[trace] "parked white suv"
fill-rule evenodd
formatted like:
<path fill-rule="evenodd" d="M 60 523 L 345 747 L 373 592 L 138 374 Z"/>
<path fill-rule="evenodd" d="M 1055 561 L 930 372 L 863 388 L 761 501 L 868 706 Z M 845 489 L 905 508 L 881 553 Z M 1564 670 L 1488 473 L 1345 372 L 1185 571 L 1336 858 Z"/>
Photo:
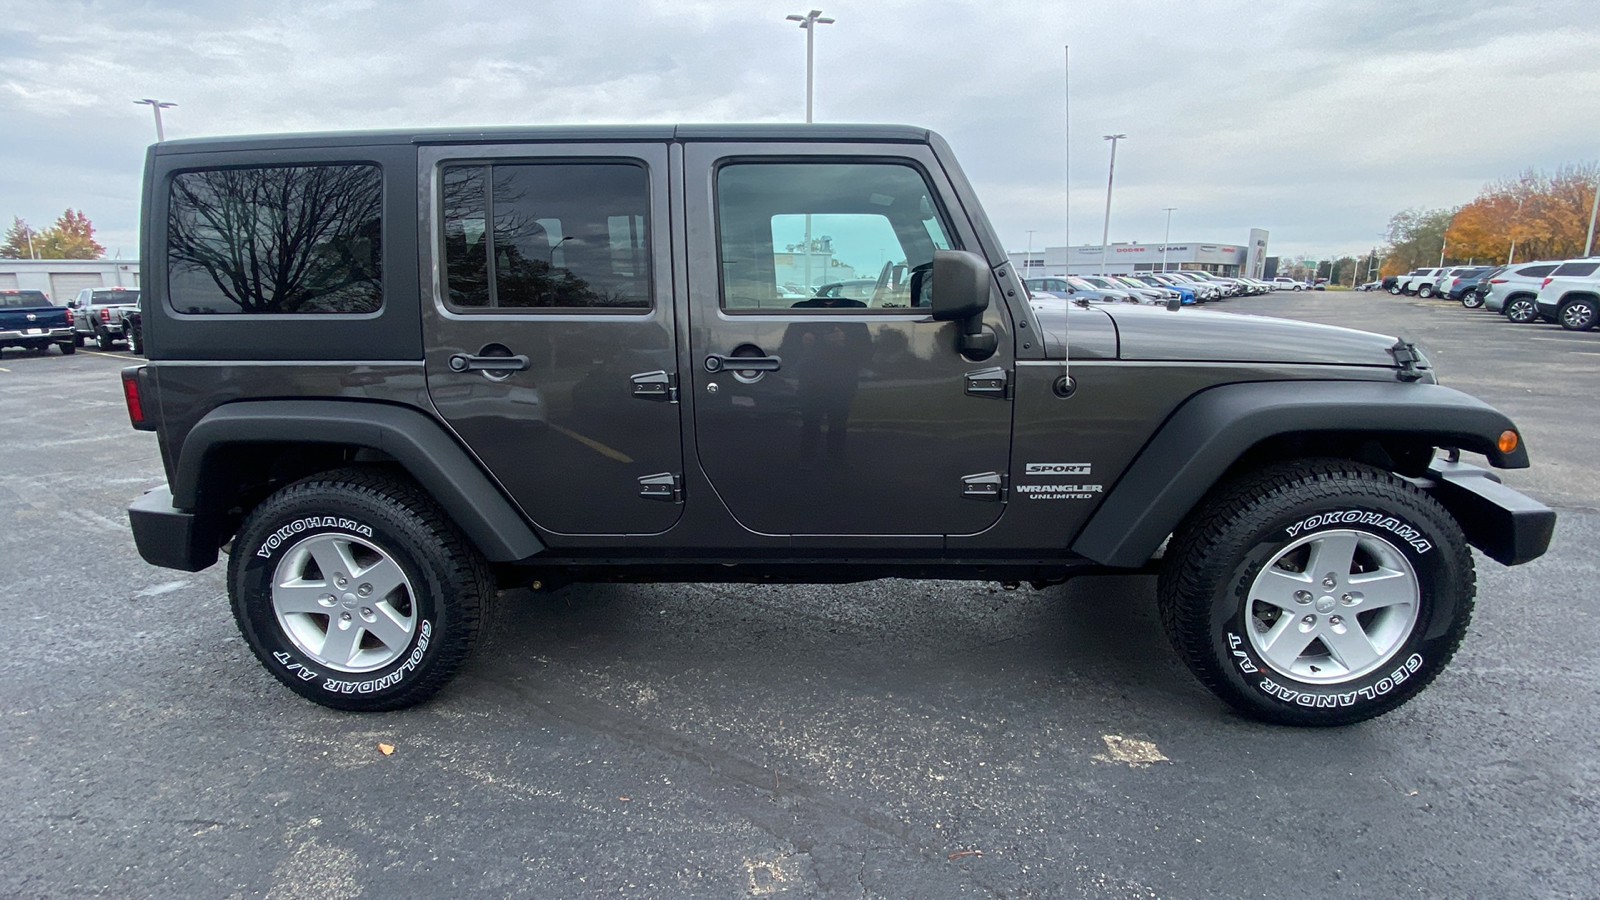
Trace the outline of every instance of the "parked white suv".
<path fill-rule="evenodd" d="M 1277 276 L 1270 283 L 1275 290 L 1290 290 L 1299 291 L 1304 289 L 1304 284 L 1286 276 Z"/>
<path fill-rule="evenodd" d="M 1541 317 L 1558 322 L 1564 329 L 1576 331 L 1589 331 L 1600 321 L 1600 277 L 1596 273 L 1600 268 L 1600 260 L 1589 259 L 1565 262 L 1544 279 L 1535 300 L 1536 310 Z"/>
<path fill-rule="evenodd" d="M 1537 321 L 1539 316 L 1535 300 L 1544 279 L 1552 274 L 1562 263 L 1555 261 L 1542 261 L 1514 265 L 1490 279 L 1489 290 L 1485 300 L 1485 308 L 1502 313 L 1510 321 L 1521 324 Z"/>

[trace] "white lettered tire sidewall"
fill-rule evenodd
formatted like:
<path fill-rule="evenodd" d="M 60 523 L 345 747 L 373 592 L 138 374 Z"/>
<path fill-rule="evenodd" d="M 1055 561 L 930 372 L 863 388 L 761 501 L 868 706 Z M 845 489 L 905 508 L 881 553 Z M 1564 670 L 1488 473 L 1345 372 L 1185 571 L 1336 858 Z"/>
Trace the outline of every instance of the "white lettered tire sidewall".
<path fill-rule="evenodd" d="M 1161 621 L 1177 653 L 1198 680 L 1224 701 L 1253 718 L 1274 723 L 1309 726 L 1347 725 L 1387 713 L 1414 697 L 1448 665 L 1470 622 L 1475 586 L 1474 562 L 1459 525 L 1439 502 L 1410 481 L 1382 468 L 1339 458 L 1312 458 L 1267 464 L 1218 484 L 1171 536 L 1157 584 Z M 1263 648 L 1286 636 L 1292 642 L 1268 661 Z M 1283 571 L 1257 579 L 1282 553 Z M 1366 645 L 1349 644 L 1351 630 L 1368 638 Z"/>
<path fill-rule="evenodd" d="M 430 695 L 452 676 L 476 638 L 480 580 L 463 591 L 458 571 L 469 567 L 449 558 L 450 544 L 461 539 L 438 515 L 411 486 L 360 476 L 350 479 L 319 477 L 288 486 L 262 503 L 243 523 L 229 559 L 229 586 L 234 612 L 242 634 L 263 665 L 281 682 L 307 699 L 332 708 L 363 711 L 395 709 L 415 704 Z M 399 566 L 409 583 L 412 629 L 409 643 L 386 666 L 365 671 L 344 671 L 329 667 L 302 650 L 285 631 L 273 604 L 273 582 L 283 557 L 308 540 L 325 534 L 378 548 Z M 432 534 L 442 524 L 452 533 L 436 537 Z"/>

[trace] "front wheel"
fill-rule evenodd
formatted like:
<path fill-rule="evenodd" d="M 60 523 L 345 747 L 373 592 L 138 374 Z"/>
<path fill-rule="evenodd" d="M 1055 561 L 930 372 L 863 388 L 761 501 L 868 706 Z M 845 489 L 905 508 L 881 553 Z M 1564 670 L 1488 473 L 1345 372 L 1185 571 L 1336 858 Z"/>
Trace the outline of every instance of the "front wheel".
<path fill-rule="evenodd" d="M 1463 307 L 1470 309 L 1475 309 L 1483 307 L 1484 303 L 1484 299 L 1474 291 L 1470 291 L 1462 296 L 1461 301 Z"/>
<path fill-rule="evenodd" d="M 1473 605 L 1475 572 L 1461 529 L 1443 507 L 1411 483 L 1380 469 L 1340 459 L 1288 462 L 1240 478 L 1217 490 L 1179 527 L 1168 550 L 1158 584 L 1162 622 L 1176 650 L 1199 680 L 1224 701 L 1252 717 L 1275 723 L 1314 726 L 1347 725 L 1387 713 L 1419 694 L 1450 661 L 1468 626 Z"/>
<path fill-rule="evenodd" d="M 1562 306 L 1558 314 L 1558 319 L 1562 327 L 1567 330 L 1578 331 L 1588 331 L 1595 327 L 1597 319 L 1597 307 L 1595 301 L 1587 298 L 1581 298 L 1572 301 Z"/>
<path fill-rule="evenodd" d="M 1519 324 L 1528 324 L 1536 321 L 1540 318 L 1536 304 L 1532 297 L 1519 297 L 1507 301 L 1504 310 L 1504 314 L 1509 321 Z"/>
<path fill-rule="evenodd" d="M 1428 285 L 1424 284 L 1418 291 L 1418 296 L 1424 299 L 1431 298 L 1434 294 L 1434 289 L 1432 285 Z"/>
<path fill-rule="evenodd" d="M 401 709 L 424 701 L 447 683 L 470 653 L 495 589 L 487 563 L 442 511 L 403 473 L 364 469 L 347 469 L 313 476 L 283 488 L 256 508 L 242 525 L 229 558 L 228 584 L 235 618 L 247 643 L 271 674 L 299 695 L 330 708 L 361 711 Z"/>
<path fill-rule="evenodd" d="M 1393 295 L 1400 295 L 1402 291 L 1398 285 L 1394 285 L 1387 290 Z"/>

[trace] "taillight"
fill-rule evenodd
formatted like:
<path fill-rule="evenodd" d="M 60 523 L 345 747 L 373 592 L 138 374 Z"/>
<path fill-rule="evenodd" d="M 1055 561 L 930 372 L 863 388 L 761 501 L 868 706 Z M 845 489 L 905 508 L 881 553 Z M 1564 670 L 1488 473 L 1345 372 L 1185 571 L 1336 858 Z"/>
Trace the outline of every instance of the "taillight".
<path fill-rule="evenodd" d="M 66 324 L 70 326 L 75 324 L 74 314 L 71 308 L 64 309 L 65 314 Z"/>
<path fill-rule="evenodd" d="M 99 316 L 102 322 L 110 322 L 110 315 L 109 308 L 102 307 L 99 311 Z"/>
<path fill-rule="evenodd" d="M 1507 283 L 1508 280 L 1504 279 L 1490 279 L 1489 284 L 1502 284 Z"/>
<path fill-rule="evenodd" d="M 131 366 L 122 369 L 120 373 L 125 401 L 131 424 L 136 430 L 155 430 L 153 425 L 147 422 L 142 403 L 138 378 L 143 366 Z"/>
<path fill-rule="evenodd" d="M 1547 286 L 1554 279 L 1551 277 L 1546 277 L 1541 284 L 1541 289 Z"/>

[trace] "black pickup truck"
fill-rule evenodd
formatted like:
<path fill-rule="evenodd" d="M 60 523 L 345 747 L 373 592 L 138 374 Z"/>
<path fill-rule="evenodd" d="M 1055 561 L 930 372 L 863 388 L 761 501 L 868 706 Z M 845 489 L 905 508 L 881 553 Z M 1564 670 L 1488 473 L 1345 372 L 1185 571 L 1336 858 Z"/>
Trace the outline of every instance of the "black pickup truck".
<path fill-rule="evenodd" d="M 10 347 L 19 347 L 36 352 L 45 352 L 52 343 L 58 346 L 63 354 L 75 353 L 76 343 L 73 338 L 73 312 L 68 308 L 54 305 L 42 291 L 9 289 L 0 291 L 0 350 Z"/>
<path fill-rule="evenodd" d="M 134 540 L 148 562 L 194 572 L 226 555 L 232 612 L 259 661 L 292 691 L 333 708 L 380 711 L 422 702 L 459 670 L 502 588 L 550 589 L 574 581 L 850 582 L 895 576 L 1052 584 L 1087 573 L 1157 573 L 1161 618 L 1178 655 L 1222 700 L 1267 721 L 1313 725 L 1355 723 L 1398 707 L 1441 673 L 1466 633 L 1476 593 L 1472 545 L 1503 565 L 1525 563 L 1546 551 L 1556 516 L 1460 457 L 1469 453 L 1499 469 L 1530 465 L 1513 421 L 1476 398 L 1440 385 L 1421 350 L 1390 335 L 1171 306 L 1035 304 L 944 139 L 904 126 L 764 125 L 517 129 L 302 135 L 161 142 L 147 154 L 143 207 L 145 363 L 122 372 L 133 426 L 156 432 L 169 483 L 130 506 Z M 846 298 L 821 286 L 877 273 L 871 293 Z"/>

